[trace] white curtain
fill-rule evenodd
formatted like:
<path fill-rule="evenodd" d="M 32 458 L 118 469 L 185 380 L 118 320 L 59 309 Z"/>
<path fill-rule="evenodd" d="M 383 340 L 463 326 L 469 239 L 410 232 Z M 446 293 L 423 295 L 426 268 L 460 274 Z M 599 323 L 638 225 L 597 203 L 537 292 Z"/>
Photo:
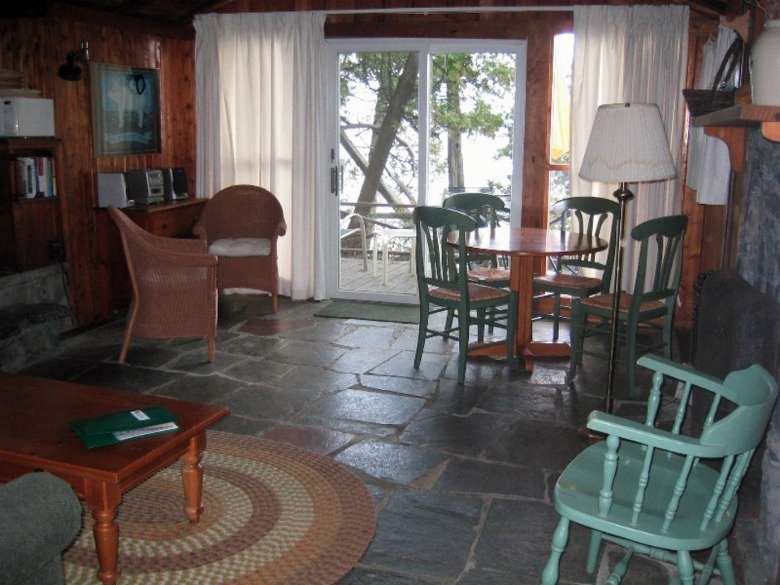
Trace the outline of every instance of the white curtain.
<path fill-rule="evenodd" d="M 701 204 L 727 205 L 731 164 L 727 144 L 719 139 L 705 135 L 703 128 L 693 126 L 690 130 L 687 183 L 690 188 L 697 191 L 697 202 Z M 734 31 L 721 25 L 716 38 L 708 40 L 702 50 L 702 67 L 698 89 L 710 89 L 720 64 L 737 35 Z M 733 83 L 733 78 L 724 81 Z"/>
<path fill-rule="evenodd" d="M 687 6 L 576 6 L 574 10 L 574 31 L 575 43 L 571 125 L 572 185 L 574 195 L 610 197 L 616 186 L 590 182 L 579 178 L 579 172 L 598 105 L 622 102 L 642 102 L 658 104 L 668 137 L 673 159 L 678 167 L 677 179 L 630 186 L 636 197 L 627 204 L 623 288 L 633 286 L 638 252 L 630 243 L 630 230 L 636 225 L 652 218 L 679 213 L 681 206 L 681 154 L 685 109 L 681 91 L 684 86 L 688 49 L 688 24 L 689 10 Z"/>
<path fill-rule="evenodd" d="M 286 235 L 279 240 L 280 293 L 294 299 L 323 298 L 325 293 L 323 261 L 322 230 L 317 228 L 318 204 L 317 187 L 322 184 L 325 141 L 324 40 L 324 13 L 298 12 L 291 13 L 208 14 L 195 16 L 196 37 L 195 54 L 197 121 L 197 167 L 196 190 L 200 197 L 209 197 L 224 187 L 237 184 L 257 185 L 272 191 L 281 202 L 288 228 Z"/>

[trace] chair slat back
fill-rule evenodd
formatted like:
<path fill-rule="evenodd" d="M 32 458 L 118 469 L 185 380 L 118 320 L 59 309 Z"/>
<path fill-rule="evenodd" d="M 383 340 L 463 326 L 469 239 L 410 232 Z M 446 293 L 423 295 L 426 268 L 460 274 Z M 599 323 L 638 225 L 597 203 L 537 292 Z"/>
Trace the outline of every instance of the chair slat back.
<path fill-rule="evenodd" d="M 507 210 L 504 201 L 499 197 L 495 195 L 486 193 L 479 193 L 465 192 L 451 195 L 444 200 L 442 206 L 446 209 L 452 209 L 460 211 L 472 217 L 477 223 L 477 227 L 497 227 L 499 223 L 498 212 Z"/>
<path fill-rule="evenodd" d="M 416 258 L 419 294 L 421 298 L 428 293 L 429 287 L 445 288 L 455 290 L 467 296 L 466 235 L 477 227 L 475 219 L 457 210 L 420 206 L 415 208 L 413 216 L 416 230 Z M 457 231 L 457 247 L 449 243 L 450 235 Z"/>
<path fill-rule="evenodd" d="M 446 209 L 450 209 L 460 211 L 466 214 L 476 221 L 477 227 L 489 227 L 494 228 L 499 225 L 498 211 L 506 211 L 505 203 L 501 198 L 493 194 L 472 192 L 456 193 L 448 197 L 443 201 L 442 206 Z M 478 253 L 470 253 L 468 257 L 469 262 L 489 262 L 493 268 L 498 267 L 498 259 L 496 254 Z"/>
<path fill-rule="evenodd" d="M 682 263 L 682 243 L 687 225 L 687 215 L 676 215 L 652 219 L 637 226 L 631 232 L 632 239 L 640 244 L 639 258 L 632 302 L 636 307 L 648 301 L 665 301 L 672 307 L 678 289 Z M 655 258 L 650 286 L 647 285 L 648 269 L 651 255 Z"/>
<path fill-rule="evenodd" d="M 604 239 L 610 243 L 605 257 L 602 253 L 596 252 L 562 257 L 555 266 L 557 272 L 567 269 L 574 271 L 580 268 L 589 268 L 602 271 L 603 293 L 609 291 L 615 252 L 615 231 L 619 210 L 618 203 L 609 199 L 597 197 L 571 197 L 559 201 L 552 206 L 551 212 L 555 217 L 549 224 L 550 228 L 558 226 L 561 231 L 569 231 Z"/>
<path fill-rule="evenodd" d="M 743 370 L 732 372 L 721 383 L 692 369 L 678 366 L 651 356 L 645 356 L 639 360 L 639 364 L 655 370 L 645 421 L 646 426 L 655 426 L 661 400 L 661 388 L 665 375 L 684 384 L 671 429 L 674 434 L 682 434 L 687 406 L 693 390 L 711 393 L 713 398 L 698 438 L 700 444 L 707 447 L 714 461 L 720 460 L 720 471 L 699 522 L 699 530 L 705 531 L 714 518 L 718 523 L 732 504 L 756 447 L 762 438 L 778 395 L 776 382 L 766 370 L 755 365 Z M 692 471 L 699 463 L 699 457 L 687 454 L 670 488 L 662 528 L 666 532 L 673 530 L 675 520 Z M 663 449 L 646 446 L 632 507 L 632 524 L 640 521 L 648 485 L 652 476 L 654 462 L 662 456 L 657 452 Z M 611 499 L 611 486 L 606 483 L 614 477 L 614 445 L 609 441 L 617 441 L 617 437 L 608 437 L 604 460 L 604 484 L 599 495 L 599 512 L 608 509 L 606 495 Z M 734 408 L 717 418 L 724 398 L 733 404 Z"/>

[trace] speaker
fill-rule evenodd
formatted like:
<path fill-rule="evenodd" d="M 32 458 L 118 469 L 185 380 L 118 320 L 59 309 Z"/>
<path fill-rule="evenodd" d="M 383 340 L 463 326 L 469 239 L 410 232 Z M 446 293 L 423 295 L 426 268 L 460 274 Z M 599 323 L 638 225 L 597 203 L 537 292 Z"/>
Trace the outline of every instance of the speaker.
<path fill-rule="evenodd" d="M 177 198 L 188 198 L 188 193 L 187 178 L 185 168 L 173 168 L 172 171 L 173 191 Z"/>
<path fill-rule="evenodd" d="M 165 200 L 171 200 L 185 199 L 188 197 L 187 188 L 186 174 L 183 168 L 163 168 L 162 173 L 164 184 L 163 189 Z"/>
<path fill-rule="evenodd" d="M 133 204 L 133 200 L 128 200 L 125 182 L 125 175 L 122 173 L 97 173 L 98 206 L 102 208 L 112 206 L 120 208 L 128 207 Z"/>

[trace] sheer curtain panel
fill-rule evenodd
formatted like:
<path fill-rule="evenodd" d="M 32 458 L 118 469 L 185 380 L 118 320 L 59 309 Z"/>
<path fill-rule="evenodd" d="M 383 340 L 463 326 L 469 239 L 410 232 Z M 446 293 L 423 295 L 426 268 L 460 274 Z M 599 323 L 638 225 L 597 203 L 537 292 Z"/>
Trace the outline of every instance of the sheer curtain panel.
<path fill-rule="evenodd" d="M 323 78 L 325 47 L 323 29 L 325 16 L 321 13 L 290 13 L 208 14 L 195 17 L 196 40 L 195 55 L 197 122 L 197 166 L 196 191 L 200 197 L 210 197 L 222 188 L 238 184 L 258 185 L 274 193 L 282 205 L 288 226 L 287 235 L 279 239 L 278 254 L 280 293 L 298 300 L 324 297 L 323 250 L 318 241 L 322 232 L 317 226 L 318 204 L 317 188 L 323 184 L 326 106 Z"/>
<path fill-rule="evenodd" d="M 678 169 L 677 179 L 630 186 L 636 197 L 627 204 L 625 229 L 628 234 L 635 225 L 652 218 L 679 213 L 681 206 L 681 157 L 685 112 L 682 90 L 684 86 L 688 48 L 688 24 L 689 10 L 687 6 L 593 6 L 575 5 L 574 10 L 574 28 L 575 44 L 571 126 L 572 184 L 574 195 L 610 197 L 616 186 L 589 182 L 579 177 L 579 172 L 597 109 L 602 104 L 625 102 L 656 103 L 659 107 L 669 141 L 672 157 Z M 634 282 L 636 270 L 637 255 L 627 234 L 624 260 L 623 287 Z"/>

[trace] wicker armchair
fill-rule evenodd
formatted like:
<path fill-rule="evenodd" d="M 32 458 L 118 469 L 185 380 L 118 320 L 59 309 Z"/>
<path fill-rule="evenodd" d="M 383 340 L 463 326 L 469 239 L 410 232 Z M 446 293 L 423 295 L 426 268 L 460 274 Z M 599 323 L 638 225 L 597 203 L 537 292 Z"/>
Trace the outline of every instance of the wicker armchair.
<path fill-rule="evenodd" d="M 266 291 L 271 294 L 274 313 L 278 307 L 277 238 L 286 234 L 287 229 L 281 205 L 272 193 L 260 187 L 247 185 L 237 185 L 220 190 L 208 201 L 200 218 L 194 229 L 194 233 L 208 244 L 209 252 L 218 256 L 218 288 L 221 293 L 226 289 L 246 289 Z"/>
<path fill-rule="evenodd" d="M 133 290 L 133 295 L 119 361 L 124 364 L 132 336 L 151 338 L 194 337 L 206 337 L 208 341 L 208 361 L 214 360 L 217 317 L 216 277 L 217 267 L 217 257 L 206 253 L 206 244 L 201 240 L 168 238 L 152 235 L 137 225 L 122 212 L 112 207 L 109 212 L 120 232 Z"/>

